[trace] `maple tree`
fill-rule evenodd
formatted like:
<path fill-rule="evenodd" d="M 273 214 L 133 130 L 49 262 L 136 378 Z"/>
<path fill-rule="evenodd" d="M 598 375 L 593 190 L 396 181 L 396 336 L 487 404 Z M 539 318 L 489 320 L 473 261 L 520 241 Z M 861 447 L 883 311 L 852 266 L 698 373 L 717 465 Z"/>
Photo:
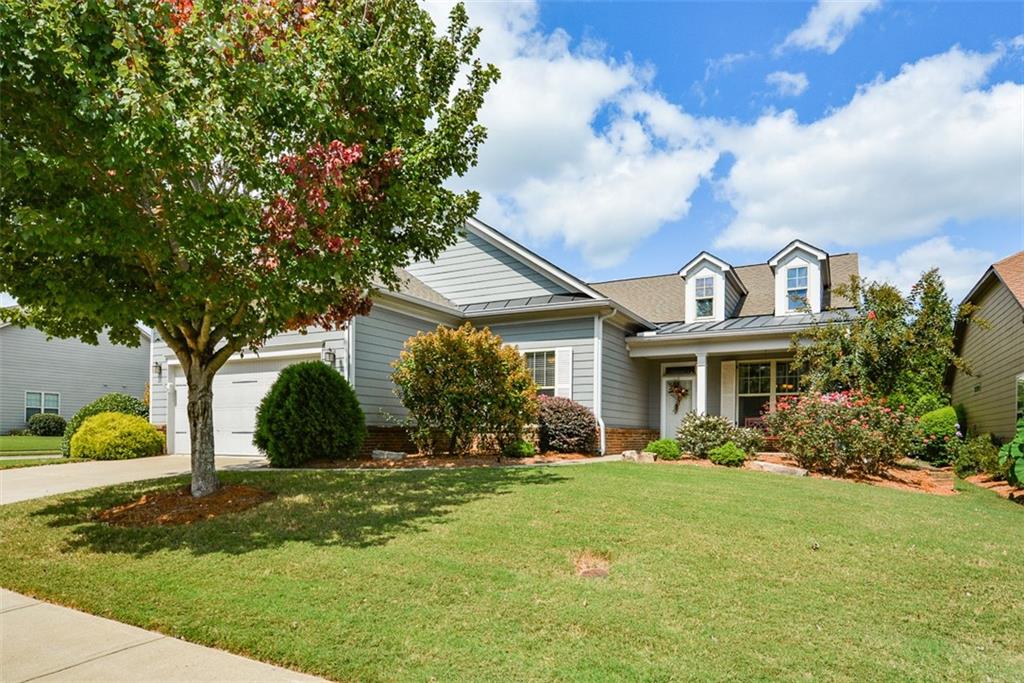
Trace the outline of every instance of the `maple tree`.
<path fill-rule="evenodd" d="M 476 115 L 498 70 L 474 57 L 480 36 L 458 4 L 443 33 L 414 0 L 110 0 L 9 0 L 0 7 L 0 282 L 21 304 L 2 315 L 59 337 L 76 337 L 95 344 L 104 330 L 115 343 L 138 344 L 137 321 L 154 328 L 173 351 L 187 380 L 194 496 L 215 491 L 212 378 L 230 357 L 283 331 L 314 326 L 337 328 L 370 308 L 375 283 L 397 286 L 395 268 L 440 253 L 477 206 L 477 194 L 446 189 L 445 180 L 468 171 L 486 134 Z"/>

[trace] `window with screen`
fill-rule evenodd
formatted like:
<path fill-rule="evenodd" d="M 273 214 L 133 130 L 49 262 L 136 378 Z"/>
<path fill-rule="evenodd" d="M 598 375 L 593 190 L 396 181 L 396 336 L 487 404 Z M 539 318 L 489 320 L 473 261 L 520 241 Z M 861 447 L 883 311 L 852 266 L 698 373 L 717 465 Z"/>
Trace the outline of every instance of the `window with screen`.
<path fill-rule="evenodd" d="M 699 318 L 709 318 L 714 316 L 714 277 L 702 277 L 696 279 L 695 283 L 696 303 L 696 316 Z"/>
<path fill-rule="evenodd" d="M 795 267 L 787 269 L 787 307 L 789 311 L 795 311 L 804 307 L 807 301 L 808 285 L 808 267 Z"/>
<path fill-rule="evenodd" d="M 36 391 L 30 391 L 25 393 L 25 420 L 28 421 L 31 416 L 41 413 L 55 414 L 59 414 L 60 402 L 60 397 L 59 393 Z"/>
<path fill-rule="evenodd" d="M 537 386 L 539 395 L 554 396 L 556 381 L 556 352 L 552 351 L 533 351 L 524 353 L 525 360 Z"/>

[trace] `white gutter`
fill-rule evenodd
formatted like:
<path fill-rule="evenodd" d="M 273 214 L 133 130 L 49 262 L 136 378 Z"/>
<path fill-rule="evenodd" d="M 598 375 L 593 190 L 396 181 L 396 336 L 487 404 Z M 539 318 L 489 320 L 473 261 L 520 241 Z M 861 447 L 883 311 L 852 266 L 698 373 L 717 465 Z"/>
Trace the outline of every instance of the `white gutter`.
<path fill-rule="evenodd" d="M 606 426 L 602 417 L 603 371 L 603 327 L 604 321 L 616 315 L 618 311 L 614 308 L 604 316 L 594 315 L 594 371 L 593 406 L 599 432 L 599 451 L 601 455 L 605 455 L 606 447 Z"/>

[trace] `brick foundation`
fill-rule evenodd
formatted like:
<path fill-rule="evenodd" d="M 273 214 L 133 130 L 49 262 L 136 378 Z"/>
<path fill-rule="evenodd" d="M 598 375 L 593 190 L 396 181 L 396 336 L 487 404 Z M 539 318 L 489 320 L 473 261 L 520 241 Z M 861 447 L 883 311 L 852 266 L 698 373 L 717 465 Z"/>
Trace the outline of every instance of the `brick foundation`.
<path fill-rule="evenodd" d="M 645 428 L 616 428 L 608 427 L 606 431 L 606 454 L 619 454 L 627 450 L 641 451 L 648 442 L 660 438 L 660 430 Z"/>
<path fill-rule="evenodd" d="M 362 457 L 369 457 L 373 450 L 382 450 L 414 453 L 418 450 L 411 440 L 405 428 L 394 426 L 367 426 L 368 433 L 359 454 Z"/>

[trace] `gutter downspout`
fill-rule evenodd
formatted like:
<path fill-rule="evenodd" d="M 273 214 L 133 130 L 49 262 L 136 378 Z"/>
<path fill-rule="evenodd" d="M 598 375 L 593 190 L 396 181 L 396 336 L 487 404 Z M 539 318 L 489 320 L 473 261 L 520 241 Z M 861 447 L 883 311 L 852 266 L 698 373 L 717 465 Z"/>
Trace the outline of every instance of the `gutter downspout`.
<path fill-rule="evenodd" d="M 605 455 L 606 447 L 606 427 L 602 415 L 603 373 L 603 322 L 618 313 L 617 308 L 612 308 L 611 312 L 603 316 L 594 315 L 594 410 L 599 432 L 599 451 L 601 455 Z"/>

